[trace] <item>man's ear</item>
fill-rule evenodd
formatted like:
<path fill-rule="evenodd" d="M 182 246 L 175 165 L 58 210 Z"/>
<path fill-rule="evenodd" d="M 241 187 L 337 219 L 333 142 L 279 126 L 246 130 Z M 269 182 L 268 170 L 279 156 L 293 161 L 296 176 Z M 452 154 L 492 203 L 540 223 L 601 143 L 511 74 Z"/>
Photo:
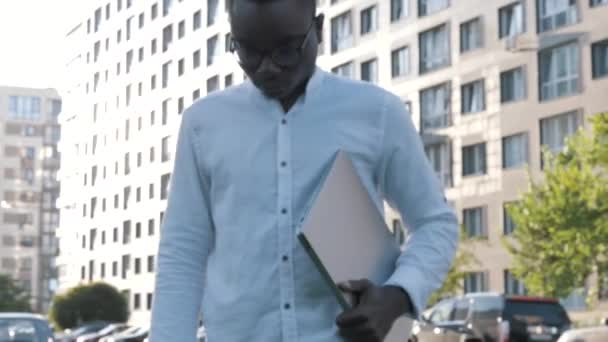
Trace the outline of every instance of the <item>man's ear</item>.
<path fill-rule="evenodd" d="M 323 29 L 324 19 L 324 15 L 325 14 L 321 13 L 317 15 L 315 19 L 315 29 L 317 36 L 318 43 L 323 41 Z"/>

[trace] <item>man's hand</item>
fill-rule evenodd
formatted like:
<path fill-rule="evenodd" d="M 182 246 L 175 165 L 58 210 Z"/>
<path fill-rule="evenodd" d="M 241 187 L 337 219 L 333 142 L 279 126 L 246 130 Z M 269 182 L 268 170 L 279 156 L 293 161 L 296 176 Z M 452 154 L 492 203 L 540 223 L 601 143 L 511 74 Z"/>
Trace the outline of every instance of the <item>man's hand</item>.
<path fill-rule="evenodd" d="M 339 328 L 341 335 L 349 342 L 382 342 L 390 330 L 395 320 L 405 313 L 413 311 L 410 299 L 406 292 L 397 287 L 389 286 L 376 286 L 366 279 L 362 280 L 354 281 L 339 284 L 338 286 L 341 290 L 352 294 L 356 300 L 352 309 L 346 311 L 337 317 L 336 322 Z"/>

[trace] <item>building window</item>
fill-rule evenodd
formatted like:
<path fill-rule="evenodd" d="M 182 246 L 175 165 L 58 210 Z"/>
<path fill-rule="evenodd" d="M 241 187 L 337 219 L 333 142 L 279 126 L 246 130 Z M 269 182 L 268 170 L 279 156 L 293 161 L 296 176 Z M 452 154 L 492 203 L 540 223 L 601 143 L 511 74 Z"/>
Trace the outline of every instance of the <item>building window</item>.
<path fill-rule="evenodd" d="M 360 15 L 361 35 L 364 35 L 376 31 L 378 28 L 378 9 L 377 5 L 373 5 L 361 11 Z"/>
<path fill-rule="evenodd" d="M 140 274 L 141 272 L 141 259 L 139 258 L 135 258 L 134 261 L 134 273 L 136 274 Z"/>
<path fill-rule="evenodd" d="M 462 53 L 481 48 L 483 47 L 483 32 L 481 18 L 475 18 L 460 25 L 460 50 Z"/>
<path fill-rule="evenodd" d="M 172 44 L 173 38 L 173 34 L 172 25 L 167 25 L 163 30 L 163 52 L 166 52 L 171 44 Z"/>
<path fill-rule="evenodd" d="M 607 76 L 608 74 L 608 39 L 603 41 L 592 44 L 592 58 L 593 78 L 595 79 Z"/>
<path fill-rule="evenodd" d="M 9 96 L 9 108 L 8 115 L 10 119 L 31 120 L 39 120 L 41 113 L 41 101 L 39 97 L 25 96 Z"/>
<path fill-rule="evenodd" d="M 485 215 L 485 207 L 478 207 L 474 208 L 463 209 L 463 224 L 468 238 L 479 237 L 487 237 L 487 233 Z"/>
<path fill-rule="evenodd" d="M 524 8 L 522 2 L 519 1 L 499 9 L 499 38 L 510 37 L 516 36 L 525 32 Z"/>
<path fill-rule="evenodd" d="M 594 7 L 602 5 L 608 5 L 608 0 L 590 0 L 590 6 L 593 7 Z"/>
<path fill-rule="evenodd" d="M 361 63 L 361 78 L 364 82 L 365 81 L 373 83 L 377 83 L 378 81 L 378 61 L 376 57 L 372 59 Z"/>
<path fill-rule="evenodd" d="M 514 275 L 508 270 L 504 270 L 504 293 L 507 295 L 527 295 L 528 292 L 523 282 L 514 277 Z"/>
<path fill-rule="evenodd" d="M 394 50 L 391 53 L 391 74 L 392 78 L 395 78 L 407 75 L 409 72 L 409 47 L 405 46 Z"/>
<path fill-rule="evenodd" d="M 400 20 L 403 18 L 407 17 L 409 14 L 409 0 L 391 0 L 390 11 L 390 16 L 391 22 L 395 22 Z"/>
<path fill-rule="evenodd" d="M 128 42 L 131 38 L 131 34 L 132 30 L 131 29 L 131 25 L 133 20 L 133 16 L 132 16 L 128 18 L 126 24 L 126 39 Z"/>
<path fill-rule="evenodd" d="M 516 168 L 524 166 L 528 161 L 528 136 L 526 132 L 517 134 L 505 137 L 502 140 L 502 156 L 503 168 L 506 169 Z"/>
<path fill-rule="evenodd" d="M 167 125 L 169 112 L 169 108 L 171 100 L 169 99 L 167 99 L 162 102 L 162 113 L 161 124 L 164 125 L 162 126 Z"/>
<path fill-rule="evenodd" d="M 419 16 L 421 17 L 430 15 L 448 7 L 449 7 L 449 0 L 418 0 L 418 4 Z"/>
<path fill-rule="evenodd" d="M 505 203 L 504 205 L 503 203 L 503 234 L 506 236 L 511 235 L 515 229 L 516 228 L 515 223 L 512 218 L 508 211 L 508 207 L 509 203 Z"/>
<path fill-rule="evenodd" d="M 557 29 L 566 26 L 574 24 L 578 22 L 578 9 L 576 0 L 537 0 L 538 12 L 538 24 L 539 32 L 545 32 Z"/>
<path fill-rule="evenodd" d="M 179 99 L 178 97 L 178 115 L 182 114 L 184 109 L 184 97 L 180 97 Z"/>
<path fill-rule="evenodd" d="M 183 58 L 178 61 L 178 76 L 182 76 L 184 74 L 185 70 L 185 61 Z"/>
<path fill-rule="evenodd" d="M 201 49 L 197 50 L 193 53 L 193 69 L 198 69 L 196 68 L 200 67 L 201 61 L 201 54 L 200 50 Z"/>
<path fill-rule="evenodd" d="M 207 40 L 207 66 L 209 66 L 213 64 L 215 60 L 215 59 L 219 54 L 217 50 L 218 40 L 218 35 L 215 35 Z"/>
<path fill-rule="evenodd" d="M 192 96 L 192 100 L 193 102 L 200 98 L 200 89 L 195 89 L 197 90 L 193 91 Z"/>
<path fill-rule="evenodd" d="M 230 86 L 232 86 L 233 82 L 233 74 L 227 74 L 224 79 L 224 83 L 226 88 Z"/>
<path fill-rule="evenodd" d="M 153 295 L 152 293 L 148 293 L 147 296 L 147 309 L 149 312 L 152 308 L 153 299 Z"/>
<path fill-rule="evenodd" d="M 486 173 L 486 143 L 480 143 L 474 145 L 466 146 L 462 148 L 463 169 L 463 176 L 481 175 Z"/>
<path fill-rule="evenodd" d="M 446 83 L 423 90 L 420 92 L 421 112 L 421 126 L 422 130 L 426 130 L 431 129 L 447 127 L 451 125 L 451 117 L 450 113 L 451 109 L 451 96 L 450 83 L 446 81 Z"/>
<path fill-rule="evenodd" d="M 117 263 L 116 261 L 112 263 L 112 276 L 115 277 L 118 275 L 118 261 Z"/>
<path fill-rule="evenodd" d="M 123 224 L 123 237 L 122 242 L 123 244 L 127 244 L 131 242 L 131 221 L 124 221 Z"/>
<path fill-rule="evenodd" d="M 452 165 L 451 144 L 448 142 L 444 142 L 425 146 L 425 151 L 431 165 L 442 185 L 447 188 L 452 186 Z"/>
<path fill-rule="evenodd" d="M 219 89 L 219 78 L 217 75 L 207 79 L 206 84 L 207 94 L 211 93 Z"/>
<path fill-rule="evenodd" d="M 500 83 L 501 99 L 501 103 L 505 103 L 518 101 L 522 100 L 526 98 L 526 86 L 527 84 L 523 67 L 519 67 L 517 68 L 505 71 L 500 74 Z"/>
<path fill-rule="evenodd" d="M 139 16 L 138 21 L 138 28 L 141 29 L 144 27 L 145 18 L 145 14 L 143 13 L 142 12 Z"/>
<path fill-rule="evenodd" d="M 148 255 L 147 265 L 147 269 L 148 273 L 153 273 L 154 271 L 155 266 L 154 261 L 154 255 L 150 255 L 149 257 Z"/>
<path fill-rule="evenodd" d="M 171 61 L 164 63 L 162 67 L 162 87 L 163 89 L 168 87 L 169 83 L 169 78 L 170 73 Z"/>
<path fill-rule="evenodd" d="M 218 0 L 207 0 L 207 25 L 208 27 L 214 25 L 216 21 L 218 12 Z"/>
<path fill-rule="evenodd" d="M 178 39 L 182 39 L 185 35 L 186 34 L 185 25 L 185 20 L 183 20 L 179 22 L 178 27 Z"/>
<path fill-rule="evenodd" d="M 464 282 L 464 292 L 467 293 L 483 292 L 488 291 L 488 287 L 487 274 L 486 272 L 470 272 L 465 275 Z"/>
<path fill-rule="evenodd" d="M 151 20 L 155 20 L 157 18 L 158 14 L 158 4 L 156 3 L 151 6 Z"/>
<path fill-rule="evenodd" d="M 168 15 L 170 11 L 172 6 L 173 0 L 163 0 L 163 17 L 164 17 Z"/>
<path fill-rule="evenodd" d="M 540 97 L 541 101 L 545 101 L 561 97 L 575 94 L 579 92 L 580 73 L 579 56 L 579 48 L 577 43 L 573 42 L 560 46 L 543 50 L 539 53 L 540 83 Z"/>
<path fill-rule="evenodd" d="M 153 236 L 155 232 L 155 224 L 154 219 L 149 219 L 148 222 L 148 234 L 149 236 Z M 151 194 L 153 194 L 153 184 L 150 184 Z M 151 199 L 153 197 L 152 195 Z"/>
<path fill-rule="evenodd" d="M 473 82 L 463 85 L 461 89 L 462 103 L 462 113 L 464 114 L 481 112 L 481 111 L 485 110 L 485 91 L 484 80 L 478 80 Z"/>
<path fill-rule="evenodd" d="M 557 115 L 543 119 L 540 122 L 541 145 L 549 149 L 552 154 L 557 154 L 563 151 L 565 144 L 565 140 L 576 132 L 581 123 L 580 120 L 579 113 L 575 111 Z"/>
<path fill-rule="evenodd" d="M 157 51 L 157 39 L 152 39 L 151 44 L 151 55 L 155 55 Z"/>
<path fill-rule="evenodd" d="M 202 23 L 201 20 L 201 11 L 199 10 L 193 14 L 193 31 L 195 31 L 201 28 Z"/>
<path fill-rule="evenodd" d="M 167 199 L 169 191 L 170 174 L 168 173 L 161 176 L 161 200 L 163 200 Z"/>
<path fill-rule="evenodd" d="M 353 32 L 351 12 L 350 11 L 342 14 L 336 17 L 332 18 L 331 23 L 331 52 L 334 53 L 341 51 L 348 48 L 352 47 L 353 43 Z"/>
<path fill-rule="evenodd" d="M 332 67 L 332 72 L 337 75 L 348 78 L 353 78 L 353 64 L 352 62 L 349 62 L 342 64 L 333 68 Z"/>
<path fill-rule="evenodd" d="M 419 37 L 420 51 L 420 71 L 422 74 L 446 66 L 450 65 L 450 47 L 448 29 L 446 24 L 443 24 L 427 31 L 420 33 Z"/>

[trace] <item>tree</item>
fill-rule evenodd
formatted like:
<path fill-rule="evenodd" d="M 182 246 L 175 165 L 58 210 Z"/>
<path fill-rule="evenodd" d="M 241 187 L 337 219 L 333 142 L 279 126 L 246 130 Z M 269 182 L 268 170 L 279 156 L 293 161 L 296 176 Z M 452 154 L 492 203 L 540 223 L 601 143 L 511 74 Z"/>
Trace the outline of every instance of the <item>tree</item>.
<path fill-rule="evenodd" d="M 554 156 L 545 151 L 544 180 L 534 181 L 530 176 L 530 187 L 518 202 L 507 207 L 516 227 L 511 240 L 505 240 L 505 245 L 513 257 L 514 263 L 512 271 L 517 278 L 521 279 L 532 294 L 562 298 L 568 296 L 575 289 L 584 286 L 590 275 L 597 273 L 601 280 L 608 272 L 608 113 L 595 115 L 592 119 L 593 127 L 592 132 L 581 130 L 566 142 L 566 150 Z"/>
<path fill-rule="evenodd" d="M 88 285 L 80 285 L 69 290 L 64 294 L 55 296 L 50 311 L 51 320 L 61 329 L 73 328 L 81 324 L 99 320 L 113 322 L 126 322 L 129 316 L 127 300 L 116 288 L 108 284 L 99 282 Z"/>
<path fill-rule="evenodd" d="M 446 298 L 455 296 L 461 293 L 463 289 L 464 279 L 471 267 L 475 265 L 480 265 L 479 261 L 472 252 L 470 243 L 474 241 L 466 237 L 467 235 L 462 226 L 460 236 L 460 245 L 453 262 L 441 288 L 432 294 L 428 302 L 429 307 Z"/>
<path fill-rule="evenodd" d="M 13 279 L 6 275 L 0 275 L 0 312 L 31 312 L 30 300 L 29 295 L 24 289 L 17 285 Z"/>

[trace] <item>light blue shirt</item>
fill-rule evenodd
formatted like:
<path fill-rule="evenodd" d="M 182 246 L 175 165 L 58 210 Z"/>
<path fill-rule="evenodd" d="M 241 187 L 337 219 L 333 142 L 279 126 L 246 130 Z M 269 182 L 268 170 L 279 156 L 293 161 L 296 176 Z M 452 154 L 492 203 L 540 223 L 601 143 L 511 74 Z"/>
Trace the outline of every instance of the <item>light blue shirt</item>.
<path fill-rule="evenodd" d="M 184 114 L 180 128 L 168 204 L 161 233 L 151 329 L 151 342 L 191 342 L 195 340 L 198 313 L 201 308 L 209 342 L 341 342 L 335 322 L 341 310 L 331 291 L 296 238 L 296 229 L 326 169 L 337 151 L 341 149 L 348 152 L 368 190 L 379 206 L 386 199 L 402 216 L 410 232 L 406 246 L 388 283 L 407 290 L 418 314 L 424 309 L 431 293 L 440 287 L 449 268 L 457 246 L 458 226 L 456 217 L 445 201 L 440 184 L 425 155 L 421 141 L 401 100 L 380 87 L 339 77 L 317 68 L 303 95 L 286 114 L 278 101 L 265 97 L 250 81 L 209 95 L 192 105 Z"/>

